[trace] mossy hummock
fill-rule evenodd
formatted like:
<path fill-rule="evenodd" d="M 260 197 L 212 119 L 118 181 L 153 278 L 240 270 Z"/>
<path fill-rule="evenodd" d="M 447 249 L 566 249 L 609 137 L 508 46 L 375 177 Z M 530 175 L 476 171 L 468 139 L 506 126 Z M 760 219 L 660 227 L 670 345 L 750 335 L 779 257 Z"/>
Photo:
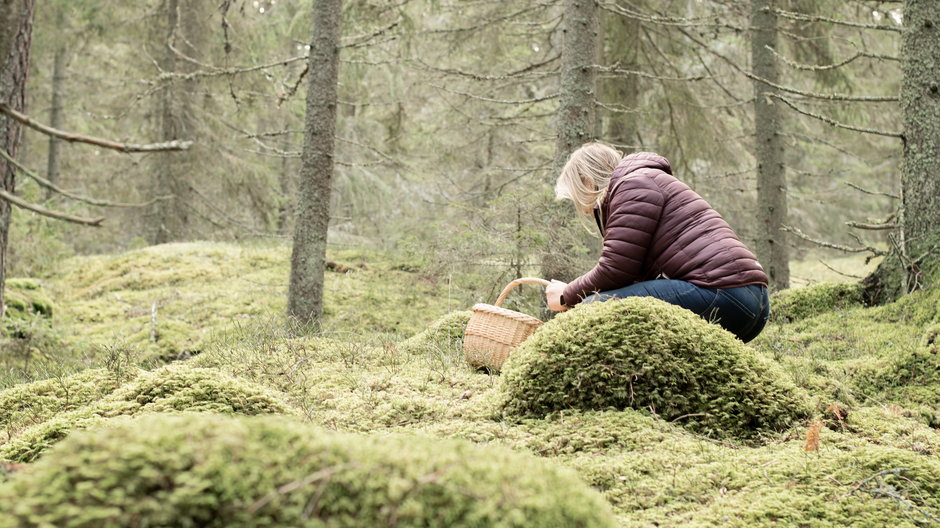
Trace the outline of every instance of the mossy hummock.
<path fill-rule="evenodd" d="M 399 343 L 397 347 L 400 351 L 408 353 L 421 353 L 431 351 L 439 351 L 460 350 L 463 344 L 464 332 L 472 314 L 468 309 L 449 313 L 434 321 L 423 331 Z"/>
<path fill-rule="evenodd" d="M 6 279 L 5 298 L 9 317 L 22 317 L 33 315 L 49 318 L 53 316 L 54 304 L 43 288 L 40 280 L 23 278 Z"/>
<path fill-rule="evenodd" d="M 792 322 L 838 310 L 862 306 L 863 302 L 862 294 L 863 290 L 862 285 L 858 283 L 824 283 L 805 287 L 784 290 L 774 293 L 771 299 L 771 320 L 775 322 Z"/>
<path fill-rule="evenodd" d="M 206 414 L 173 415 L 153 415 L 115 421 L 111 426 L 73 435 L 31 468 L 16 474 L 0 488 L 0 527 L 59 526 L 123 527 L 128 526 L 256 526 L 279 527 L 311 526 L 350 527 L 371 526 L 526 527 L 531 526 L 614 527 L 608 504 L 569 470 L 500 447 L 481 448 L 465 441 L 432 440 L 408 436 L 368 437 L 334 433 L 275 417 L 230 417 Z"/>
<path fill-rule="evenodd" d="M 26 427 L 40 423 L 58 414 L 71 411 L 97 401 L 109 394 L 122 384 L 137 376 L 140 372 L 137 368 L 116 373 L 105 369 L 91 369 L 71 375 L 52 378 L 15 386 L 0 392 L 0 444 L 8 440 L 18 432 Z"/>
<path fill-rule="evenodd" d="M 691 312 L 652 298 L 630 298 L 622 300 L 588 304 L 558 316 L 541 328 L 515 351 L 504 367 L 501 386 L 504 395 L 503 408 L 507 414 L 538 416 L 565 409 L 646 409 L 668 420 L 676 420 L 687 428 L 716 437 L 750 437 L 786 429 L 811 413 L 808 397 L 789 380 L 779 368 L 715 324 L 710 324 Z"/>
<path fill-rule="evenodd" d="M 284 400 L 283 395 L 256 383 L 228 375 L 217 369 L 192 368 L 184 365 L 172 365 L 150 372 L 146 372 L 99 401 L 50 418 L 25 430 L 0 447 L 0 459 L 16 462 L 32 462 L 52 446 L 75 431 L 96 425 L 118 416 L 131 416 L 146 413 L 171 412 L 209 412 L 251 415 L 264 414 L 291 414 L 295 412 Z"/>

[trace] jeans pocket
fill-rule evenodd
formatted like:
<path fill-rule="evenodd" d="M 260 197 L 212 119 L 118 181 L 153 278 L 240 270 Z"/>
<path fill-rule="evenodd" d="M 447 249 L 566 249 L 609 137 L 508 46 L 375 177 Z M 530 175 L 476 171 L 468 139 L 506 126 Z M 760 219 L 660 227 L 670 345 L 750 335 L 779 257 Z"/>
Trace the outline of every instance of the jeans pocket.
<path fill-rule="evenodd" d="M 719 289 L 718 294 L 722 299 L 726 300 L 742 313 L 752 320 L 758 317 L 762 303 L 756 299 L 754 304 L 758 308 L 756 313 L 753 306 L 749 306 L 747 302 L 742 302 L 737 296 L 728 291 Z M 753 297 L 752 292 L 747 292 L 747 294 Z"/>

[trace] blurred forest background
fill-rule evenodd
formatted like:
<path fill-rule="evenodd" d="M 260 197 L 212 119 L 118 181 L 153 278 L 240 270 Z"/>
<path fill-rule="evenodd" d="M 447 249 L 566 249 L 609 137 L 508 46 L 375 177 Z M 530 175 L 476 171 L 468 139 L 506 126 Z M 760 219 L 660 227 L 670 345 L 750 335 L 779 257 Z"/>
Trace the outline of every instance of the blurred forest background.
<path fill-rule="evenodd" d="M 140 207 L 98 207 L 51 192 L 20 174 L 15 193 L 31 202 L 78 216 L 107 216 L 102 228 L 72 225 L 17 209 L 12 217 L 7 276 L 43 276 L 69 255 L 119 251 L 172 241 L 205 240 L 290 239 L 294 221 L 305 111 L 306 53 L 310 45 L 311 2 L 292 0 L 152 0 L 131 3 L 114 0 L 47 0 L 36 4 L 27 109 L 31 118 L 61 129 L 131 142 L 194 140 L 188 152 L 132 155 L 55 140 L 25 127 L 17 159 L 26 167 L 76 194 Z M 546 229 L 562 215 L 582 271 L 592 264 L 597 246 L 566 203 L 562 211 L 552 202 L 559 108 L 564 102 L 562 75 L 563 2 L 519 0 L 348 0 L 343 5 L 335 156 L 329 246 L 401 250 L 425 265 L 427 274 L 476 273 L 482 289 L 496 288 L 518 275 L 533 273 L 550 247 Z M 612 143 L 625 152 L 655 151 L 670 159 L 676 173 L 721 212 L 752 248 L 759 239 L 751 3 L 713 0 L 618 1 L 597 3 L 593 130 L 583 136 Z M 781 139 L 789 225 L 804 236 L 780 234 L 792 260 L 822 249 L 808 238 L 846 247 L 887 247 L 884 231 L 849 226 L 885 222 L 897 206 L 901 144 L 898 138 L 848 129 L 900 130 L 901 118 L 896 97 L 868 100 L 864 96 L 897 96 L 901 76 L 898 58 L 902 16 L 899 2 L 786 0 L 775 3 L 777 49 L 770 48 L 783 92 L 771 101 L 780 118 L 772 133 Z"/>

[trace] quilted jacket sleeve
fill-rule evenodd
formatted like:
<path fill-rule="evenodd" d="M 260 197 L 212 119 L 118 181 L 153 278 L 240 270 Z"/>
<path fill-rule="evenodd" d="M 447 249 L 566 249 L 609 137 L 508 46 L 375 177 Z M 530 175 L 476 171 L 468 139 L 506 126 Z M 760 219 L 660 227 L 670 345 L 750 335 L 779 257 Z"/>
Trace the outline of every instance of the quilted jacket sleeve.
<path fill-rule="evenodd" d="M 602 252 L 594 268 L 569 284 L 564 291 L 565 303 L 570 306 L 576 304 L 591 294 L 627 286 L 643 279 L 643 267 L 663 210 L 664 200 L 663 193 L 649 175 L 633 174 L 616 181 L 612 187 L 605 223 L 605 232 Z"/>

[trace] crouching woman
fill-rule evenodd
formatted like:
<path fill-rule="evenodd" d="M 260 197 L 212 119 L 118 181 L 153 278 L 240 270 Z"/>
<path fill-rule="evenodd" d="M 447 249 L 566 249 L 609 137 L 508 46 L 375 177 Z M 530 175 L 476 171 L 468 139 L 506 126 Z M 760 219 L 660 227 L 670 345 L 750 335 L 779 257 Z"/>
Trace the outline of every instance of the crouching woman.
<path fill-rule="evenodd" d="M 746 343 L 761 333 L 769 315 L 768 279 L 753 253 L 743 244 L 729 225 L 709 204 L 689 187 L 672 175 L 669 162 L 658 154 L 643 152 L 624 156 L 618 151 L 601 143 L 588 143 L 572 153 L 556 183 L 556 198 L 573 200 L 577 212 L 589 218 L 593 216 L 603 237 L 603 252 L 594 268 L 568 284 L 556 281 L 546 288 L 547 303 L 552 310 L 561 311 L 577 304 L 637 296 L 653 297 L 687 309 L 733 333 Z"/>

